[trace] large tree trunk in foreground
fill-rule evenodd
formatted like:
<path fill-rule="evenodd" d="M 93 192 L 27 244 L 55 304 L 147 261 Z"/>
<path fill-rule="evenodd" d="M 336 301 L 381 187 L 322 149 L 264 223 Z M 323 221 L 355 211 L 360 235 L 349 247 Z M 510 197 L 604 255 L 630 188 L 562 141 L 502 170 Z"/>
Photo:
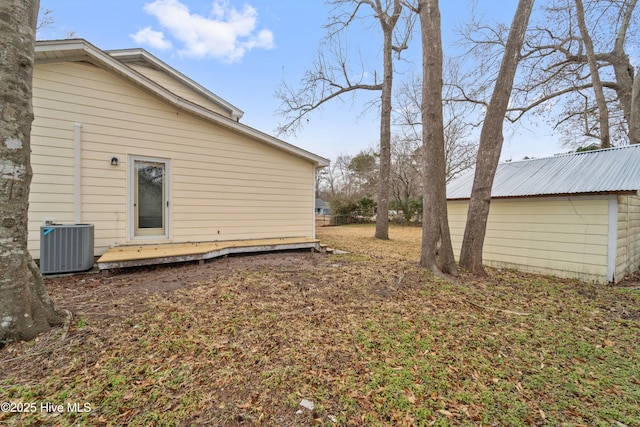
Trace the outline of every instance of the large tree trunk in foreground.
<path fill-rule="evenodd" d="M 481 131 L 479 147 L 474 179 L 459 263 L 460 267 L 478 275 L 484 275 L 482 255 L 491 198 L 491 191 L 500 156 L 503 143 L 503 124 L 510 97 L 524 39 L 533 6 L 535 0 L 520 0 L 518 4 L 509 34 L 497 80 Z"/>
<path fill-rule="evenodd" d="M 422 251 L 420 265 L 433 271 L 451 274 L 457 273 L 450 236 L 447 211 L 445 149 L 442 95 L 443 82 L 442 73 L 443 54 L 442 49 L 440 15 L 438 0 L 419 0 L 419 10 L 423 51 L 423 69 L 422 106 L 424 172 L 423 195 Z"/>
<path fill-rule="evenodd" d="M 35 36 L 35 29 L 39 0 L 18 0 L 12 1 L 0 0 L 0 46 L 0 138 L 0 346 L 9 341 L 31 339 L 55 325 L 62 324 L 62 317 L 56 311 L 43 286 L 41 274 L 27 250 L 27 223 L 29 189 L 32 173 L 30 163 L 30 134 L 33 115 L 31 102 Z"/>

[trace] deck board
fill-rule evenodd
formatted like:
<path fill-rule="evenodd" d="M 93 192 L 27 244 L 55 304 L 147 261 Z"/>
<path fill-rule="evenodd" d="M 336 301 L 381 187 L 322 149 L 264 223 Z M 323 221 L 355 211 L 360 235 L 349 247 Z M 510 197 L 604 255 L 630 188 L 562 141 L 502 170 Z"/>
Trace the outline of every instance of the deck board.
<path fill-rule="evenodd" d="M 250 240 L 206 242 L 157 244 L 153 245 L 130 245 L 114 247 L 106 252 L 96 261 L 100 270 L 167 263 L 190 261 L 201 261 L 231 254 L 296 249 L 309 249 L 321 250 L 320 241 L 316 239 L 300 237 L 285 238 Z"/>

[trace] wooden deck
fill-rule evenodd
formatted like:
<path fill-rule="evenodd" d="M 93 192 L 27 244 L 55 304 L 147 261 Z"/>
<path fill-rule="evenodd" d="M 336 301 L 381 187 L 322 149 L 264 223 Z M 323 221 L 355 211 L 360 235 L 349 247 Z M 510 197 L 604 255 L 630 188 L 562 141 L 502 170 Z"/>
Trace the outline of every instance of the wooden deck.
<path fill-rule="evenodd" d="M 271 239 L 232 241 L 204 242 L 147 245 L 121 246 L 110 249 L 97 260 L 99 270 L 106 273 L 111 269 L 191 261 L 198 261 L 202 264 L 205 260 L 232 254 L 262 252 L 284 250 L 307 249 L 323 251 L 324 247 L 318 239 L 304 238 L 279 238 Z"/>

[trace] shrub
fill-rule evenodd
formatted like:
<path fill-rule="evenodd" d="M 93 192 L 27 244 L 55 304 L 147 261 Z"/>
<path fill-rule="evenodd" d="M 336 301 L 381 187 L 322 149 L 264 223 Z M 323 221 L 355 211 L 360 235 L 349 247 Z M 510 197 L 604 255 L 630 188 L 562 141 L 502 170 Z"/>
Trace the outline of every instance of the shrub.
<path fill-rule="evenodd" d="M 371 197 L 364 197 L 360 199 L 336 197 L 330 201 L 331 215 L 331 225 L 341 225 L 360 222 L 369 222 L 375 213 L 376 202 Z"/>

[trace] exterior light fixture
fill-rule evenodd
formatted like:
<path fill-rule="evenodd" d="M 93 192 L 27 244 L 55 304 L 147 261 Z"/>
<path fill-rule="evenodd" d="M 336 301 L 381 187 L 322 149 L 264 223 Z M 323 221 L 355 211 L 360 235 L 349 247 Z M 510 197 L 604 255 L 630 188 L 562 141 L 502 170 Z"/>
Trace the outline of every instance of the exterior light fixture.
<path fill-rule="evenodd" d="M 110 164 L 113 166 L 118 166 L 119 162 L 119 161 L 118 157 L 113 156 L 110 161 Z"/>

